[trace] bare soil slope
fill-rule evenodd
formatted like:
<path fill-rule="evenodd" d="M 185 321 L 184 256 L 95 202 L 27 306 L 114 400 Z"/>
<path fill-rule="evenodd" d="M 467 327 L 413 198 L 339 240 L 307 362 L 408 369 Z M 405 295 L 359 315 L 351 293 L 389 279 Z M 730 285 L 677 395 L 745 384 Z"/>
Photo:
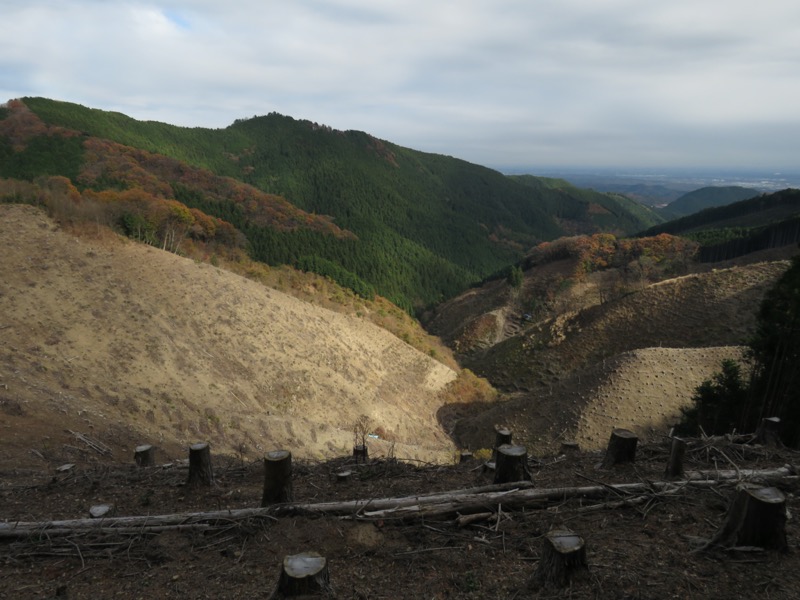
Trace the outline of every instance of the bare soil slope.
<path fill-rule="evenodd" d="M 680 418 L 680 409 L 689 404 L 696 387 L 720 370 L 721 361 L 726 359 L 741 360 L 743 348 L 736 346 L 709 348 L 645 348 L 619 354 L 534 392 L 521 392 L 510 395 L 510 400 L 462 420 L 457 424 L 455 436 L 465 447 L 484 448 L 492 446 L 494 425 L 501 424 L 512 429 L 516 441 L 526 446 L 536 454 L 556 452 L 563 441 L 578 442 L 581 448 L 588 450 L 605 449 L 611 430 L 620 427 L 632 430 L 644 441 L 655 442 L 663 438 Z"/>
<path fill-rule="evenodd" d="M 322 309 L 228 272 L 105 233 L 96 239 L 77 238 L 60 230 L 37 208 L 19 205 L 0 205 L 0 465 L 18 465 L 55 455 L 90 452 L 70 431 L 85 434 L 110 447 L 116 460 L 130 461 L 135 444 L 154 443 L 165 453 L 183 453 L 187 444 L 208 439 L 216 451 L 255 453 L 284 446 L 299 457 L 319 458 L 347 453 L 353 447 L 352 425 L 362 413 L 397 442 L 396 455 L 424 459 L 449 458 L 452 446 L 435 421 L 440 392 L 457 374 L 368 321 Z M 374 452 L 389 452 L 389 441 L 375 441 Z"/>
<path fill-rule="evenodd" d="M 473 449 L 491 446 L 493 426 L 501 424 L 512 428 L 518 441 L 537 453 L 556 450 L 562 440 L 578 441 L 583 449 L 603 449 L 614 426 L 635 430 L 643 439 L 654 439 L 667 433 L 680 417 L 680 408 L 689 405 L 695 388 L 720 370 L 722 359 L 741 359 L 742 345 L 754 331 L 756 313 L 765 293 L 788 267 L 788 261 L 774 261 L 737 266 L 665 280 L 618 299 L 562 314 L 555 318 L 530 325 L 520 334 L 464 359 L 467 366 L 510 394 L 510 401 L 470 412 L 466 406 L 453 436 L 462 445 Z"/>
<path fill-rule="evenodd" d="M 619 299 L 577 311 L 566 312 L 555 318 L 531 326 L 524 333 L 495 346 L 480 358 L 470 359 L 466 364 L 501 388 L 531 390 L 554 384 L 561 379 L 621 353 L 651 347 L 697 348 L 744 344 L 754 330 L 756 313 L 765 293 L 788 267 L 788 261 L 775 261 L 734 267 L 662 281 Z"/>

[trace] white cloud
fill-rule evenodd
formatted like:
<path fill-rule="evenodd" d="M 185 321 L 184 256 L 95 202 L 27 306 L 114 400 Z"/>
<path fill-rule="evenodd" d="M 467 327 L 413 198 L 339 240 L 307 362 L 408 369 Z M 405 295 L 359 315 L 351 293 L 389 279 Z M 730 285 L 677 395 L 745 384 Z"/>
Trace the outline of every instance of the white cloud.
<path fill-rule="evenodd" d="M 729 161 L 782 168 L 800 163 L 800 151 L 786 141 L 800 135 L 800 117 L 793 103 L 800 93 L 800 80 L 795 74 L 800 57 L 800 4 L 781 0 L 763 0 L 757 6 L 737 0 L 678 0 L 657 3 L 638 0 L 502 0 L 422 1 L 310 0 L 286 1 L 131 0 L 125 1 L 0 1 L 5 33 L 0 40 L 0 98 L 41 95 L 183 125 L 224 126 L 239 118 L 276 111 L 342 128 L 360 129 L 407 146 L 445 153 L 490 165 L 651 165 Z"/>

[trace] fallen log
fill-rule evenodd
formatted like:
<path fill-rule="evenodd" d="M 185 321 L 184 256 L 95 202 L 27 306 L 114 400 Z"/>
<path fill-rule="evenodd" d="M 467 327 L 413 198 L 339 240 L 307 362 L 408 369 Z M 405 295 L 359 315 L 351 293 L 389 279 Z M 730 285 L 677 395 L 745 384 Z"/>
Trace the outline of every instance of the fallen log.
<path fill-rule="evenodd" d="M 522 482 L 409 497 L 314 503 L 292 503 L 259 508 L 250 508 L 174 514 L 32 522 L 0 522 L 0 539 L 73 534 L 101 529 L 105 532 L 126 528 L 136 528 L 143 533 L 153 528 L 175 526 L 190 527 L 229 526 L 233 523 L 250 519 L 274 519 L 285 516 L 326 516 L 356 519 L 399 519 L 485 512 L 502 503 L 504 509 L 544 506 L 553 501 L 561 502 L 573 498 L 600 498 L 612 493 L 619 495 L 670 492 L 677 491 L 685 487 L 710 487 L 726 481 L 741 481 L 745 479 L 767 483 L 796 478 L 794 468 L 787 466 L 774 469 L 687 472 L 684 479 L 676 481 L 644 482 L 541 489 L 533 488 L 531 484 Z"/>

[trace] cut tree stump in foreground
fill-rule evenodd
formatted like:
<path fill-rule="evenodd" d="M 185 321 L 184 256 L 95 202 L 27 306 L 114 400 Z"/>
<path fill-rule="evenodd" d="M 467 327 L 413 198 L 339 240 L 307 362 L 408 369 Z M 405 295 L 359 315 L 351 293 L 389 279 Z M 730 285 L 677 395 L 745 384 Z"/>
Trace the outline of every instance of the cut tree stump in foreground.
<path fill-rule="evenodd" d="M 786 520 L 786 499 L 783 493 L 775 487 L 760 488 L 749 486 L 741 486 L 729 509 L 724 522 L 713 538 L 699 550 L 705 550 L 720 547 L 758 547 L 772 550 L 787 551 L 788 547 L 785 528 Z"/>
<path fill-rule="evenodd" d="M 756 434 L 756 442 L 769 447 L 777 447 L 781 445 L 780 436 L 780 426 L 781 420 L 777 417 L 763 418 Z"/>
<path fill-rule="evenodd" d="M 155 465 L 155 447 L 148 444 L 136 446 L 135 450 L 134 459 L 137 466 L 142 467 L 149 467 Z"/>
<path fill-rule="evenodd" d="M 268 451 L 264 458 L 264 481 L 261 508 L 276 503 L 293 502 L 292 469 L 292 457 L 290 452 L 285 450 Z"/>
<path fill-rule="evenodd" d="M 668 479 L 680 477 L 684 474 L 683 460 L 687 445 L 685 440 L 677 437 L 671 437 L 670 453 L 664 476 Z"/>
<path fill-rule="evenodd" d="M 325 593 L 330 591 L 330 584 L 327 560 L 316 552 L 306 552 L 301 554 L 286 556 L 283 561 L 282 568 L 276 590 L 272 598 L 303 596 L 313 594 Z"/>
<path fill-rule="evenodd" d="M 494 483 L 498 484 L 521 481 L 530 481 L 531 477 L 527 463 L 527 449 L 523 446 L 506 444 L 498 447 L 496 461 Z"/>
<path fill-rule="evenodd" d="M 562 442 L 560 448 L 559 453 L 564 455 L 569 456 L 575 455 L 580 453 L 580 445 L 576 442 Z"/>
<path fill-rule="evenodd" d="M 561 588 L 570 584 L 574 578 L 588 573 L 588 566 L 584 541 L 580 536 L 568 529 L 552 530 L 544 537 L 542 555 L 533 578 L 534 585 L 541 587 L 548 586 Z"/>
<path fill-rule="evenodd" d="M 368 459 L 368 448 L 366 444 L 360 444 L 353 447 L 353 457 L 356 461 L 356 463 L 361 462 L 367 463 Z"/>
<path fill-rule="evenodd" d="M 198 485 L 211 486 L 214 482 L 211 462 L 210 447 L 208 443 L 196 443 L 190 446 L 189 459 L 189 472 L 187 485 Z"/>
<path fill-rule="evenodd" d="M 635 461 L 636 448 L 638 441 L 638 437 L 632 432 L 626 429 L 618 428 L 613 430 L 608 445 L 606 455 L 600 467 L 607 469 L 619 464 L 631 463 Z"/>

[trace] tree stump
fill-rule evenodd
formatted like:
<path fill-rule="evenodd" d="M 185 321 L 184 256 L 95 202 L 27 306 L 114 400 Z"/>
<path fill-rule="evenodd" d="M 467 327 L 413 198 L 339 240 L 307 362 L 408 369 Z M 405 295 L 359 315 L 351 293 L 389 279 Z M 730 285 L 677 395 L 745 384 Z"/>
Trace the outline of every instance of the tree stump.
<path fill-rule="evenodd" d="M 780 418 L 776 417 L 771 417 L 769 418 L 763 418 L 759 427 L 756 433 L 756 442 L 769 447 L 777 447 L 781 445 L 780 436 Z"/>
<path fill-rule="evenodd" d="M 740 488 L 729 509 L 724 522 L 716 534 L 701 550 L 719 547 L 735 547 L 742 546 L 784 551 L 788 550 L 785 527 L 786 521 L 786 500 L 784 494 L 775 487 L 760 488 L 747 486 Z"/>
<path fill-rule="evenodd" d="M 362 462 L 366 463 L 368 460 L 368 448 L 366 444 L 359 444 L 354 446 L 353 451 L 353 456 L 357 463 Z"/>
<path fill-rule="evenodd" d="M 613 430 L 608 445 L 606 454 L 601 466 L 603 468 L 610 468 L 617 464 L 621 464 L 634 462 L 638 437 L 632 432 L 626 429 L 618 428 Z"/>
<path fill-rule="evenodd" d="M 190 446 L 189 459 L 189 472 L 187 484 L 191 486 L 196 485 L 211 486 L 213 483 L 213 473 L 210 454 L 210 447 L 208 443 L 196 443 Z"/>
<path fill-rule="evenodd" d="M 293 502 L 292 469 L 291 452 L 284 450 L 268 451 L 264 458 L 264 482 L 261 508 L 276 503 Z"/>
<path fill-rule="evenodd" d="M 527 463 L 527 451 L 525 447 L 516 445 L 504 444 L 497 449 L 497 456 L 495 468 L 494 484 L 521 481 L 530 481 L 531 477 Z"/>
<path fill-rule="evenodd" d="M 352 471 L 348 470 L 344 470 L 336 473 L 336 483 L 342 483 L 348 481 L 352 474 Z"/>
<path fill-rule="evenodd" d="M 472 460 L 473 456 L 472 452 L 465 450 L 460 453 L 459 462 L 460 463 L 468 462 Z"/>
<path fill-rule="evenodd" d="M 509 429 L 504 427 L 496 426 L 495 429 L 496 436 L 495 437 L 495 442 L 493 448 L 492 461 L 496 460 L 497 451 L 500 446 L 505 445 L 512 445 L 512 433 Z"/>
<path fill-rule="evenodd" d="M 552 530 L 544 538 L 541 557 L 534 575 L 534 584 L 540 587 L 549 586 L 561 588 L 570 584 L 575 577 L 588 573 L 588 566 L 584 541 L 580 536 L 568 529 Z"/>
<path fill-rule="evenodd" d="M 567 456 L 571 456 L 580 453 L 580 448 L 578 442 L 562 442 L 561 444 L 559 453 Z"/>
<path fill-rule="evenodd" d="M 273 597 L 292 597 L 325 593 L 330 590 L 330 584 L 328 568 L 326 559 L 315 552 L 306 552 L 301 554 L 285 556 L 276 591 Z"/>
<path fill-rule="evenodd" d="M 155 447 L 148 444 L 136 446 L 135 450 L 134 459 L 137 466 L 142 467 L 150 467 L 155 465 Z"/>
<path fill-rule="evenodd" d="M 665 478 L 677 478 L 682 476 L 684 472 L 683 461 L 687 444 L 683 439 L 676 437 L 672 437 L 671 440 L 670 453 L 667 465 L 665 471 Z"/>

